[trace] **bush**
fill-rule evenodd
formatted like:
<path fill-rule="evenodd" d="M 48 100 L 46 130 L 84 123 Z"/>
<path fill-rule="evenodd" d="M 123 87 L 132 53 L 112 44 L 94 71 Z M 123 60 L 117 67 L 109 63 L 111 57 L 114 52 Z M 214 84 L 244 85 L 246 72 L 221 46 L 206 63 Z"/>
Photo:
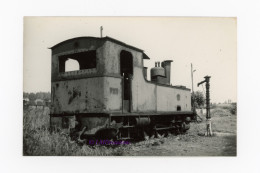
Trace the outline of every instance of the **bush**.
<path fill-rule="evenodd" d="M 192 107 L 195 106 L 195 108 L 202 108 L 200 107 L 204 106 L 205 102 L 205 97 L 203 93 L 204 92 L 199 91 L 195 91 L 197 92 L 191 93 L 191 99 Z"/>
<path fill-rule="evenodd" d="M 237 104 L 236 103 L 232 103 L 232 105 L 229 109 L 229 111 L 232 113 L 230 114 L 236 115 L 237 113 Z"/>

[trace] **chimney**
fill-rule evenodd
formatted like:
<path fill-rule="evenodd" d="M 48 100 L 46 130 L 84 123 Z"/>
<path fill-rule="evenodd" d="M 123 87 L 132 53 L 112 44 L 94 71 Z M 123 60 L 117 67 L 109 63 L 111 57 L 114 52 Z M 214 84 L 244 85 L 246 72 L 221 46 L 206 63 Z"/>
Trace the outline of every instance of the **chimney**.
<path fill-rule="evenodd" d="M 162 65 L 162 66 L 165 70 L 166 84 L 170 85 L 171 70 L 171 62 L 174 62 L 171 60 L 165 60 L 167 61 L 163 61 L 161 65 Z"/>
<path fill-rule="evenodd" d="M 143 67 L 143 70 L 145 79 L 147 79 L 147 67 Z"/>

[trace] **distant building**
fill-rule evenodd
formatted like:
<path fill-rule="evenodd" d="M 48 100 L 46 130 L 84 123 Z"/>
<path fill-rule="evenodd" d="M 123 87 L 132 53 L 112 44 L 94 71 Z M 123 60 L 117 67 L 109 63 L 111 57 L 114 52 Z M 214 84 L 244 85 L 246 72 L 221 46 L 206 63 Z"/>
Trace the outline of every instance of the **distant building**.
<path fill-rule="evenodd" d="M 28 102 L 29 102 L 29 98 L 23 98 L 23 101 Z"/>
<path fill-rule="evenodd" d="M 23 98 L 23 105 L 26 106 L 29 104 L 29 98 Z"/>

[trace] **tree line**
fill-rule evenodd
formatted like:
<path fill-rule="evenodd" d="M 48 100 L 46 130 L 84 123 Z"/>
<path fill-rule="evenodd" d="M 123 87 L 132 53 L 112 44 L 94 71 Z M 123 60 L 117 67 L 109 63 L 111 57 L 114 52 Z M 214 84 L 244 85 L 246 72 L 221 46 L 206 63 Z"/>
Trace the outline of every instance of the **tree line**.
<path fill-rule="evenodd" d="M 37 93 L 30 92 L 32 93 L 23 92 L 23 98 L 29 98 L 30 101 L 35 101 L 36 99 L 40 99 L 46 101 L 50 100 L 51 98 L 51 93 L 49 92 L 35 92 Z"/>

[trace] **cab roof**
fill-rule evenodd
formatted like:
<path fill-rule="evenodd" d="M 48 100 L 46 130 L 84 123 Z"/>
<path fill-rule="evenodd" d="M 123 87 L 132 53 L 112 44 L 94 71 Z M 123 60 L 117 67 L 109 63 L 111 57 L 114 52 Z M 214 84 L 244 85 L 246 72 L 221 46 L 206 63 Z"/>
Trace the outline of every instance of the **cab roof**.
<path fill-rule="evenodd" d="M 93 39 L 103 41 L 110 41 L 112 42 L 123 46 L 137 51 L 143 53 L 144 57 L 143 55 L 143 59 L 150 59 L 144 52 L 143 50 L 127 44 L 125 43 L 110 37 L 107 36 L 105 37 L 100 38 L 102 37 L 77 37 L 63 41 L 49 48 L 50 49 L 54 49 L 59 46 L 67 42 L 74 41 L 72 40 L 85 39 L 83 38 L 88 39 Z"/>

